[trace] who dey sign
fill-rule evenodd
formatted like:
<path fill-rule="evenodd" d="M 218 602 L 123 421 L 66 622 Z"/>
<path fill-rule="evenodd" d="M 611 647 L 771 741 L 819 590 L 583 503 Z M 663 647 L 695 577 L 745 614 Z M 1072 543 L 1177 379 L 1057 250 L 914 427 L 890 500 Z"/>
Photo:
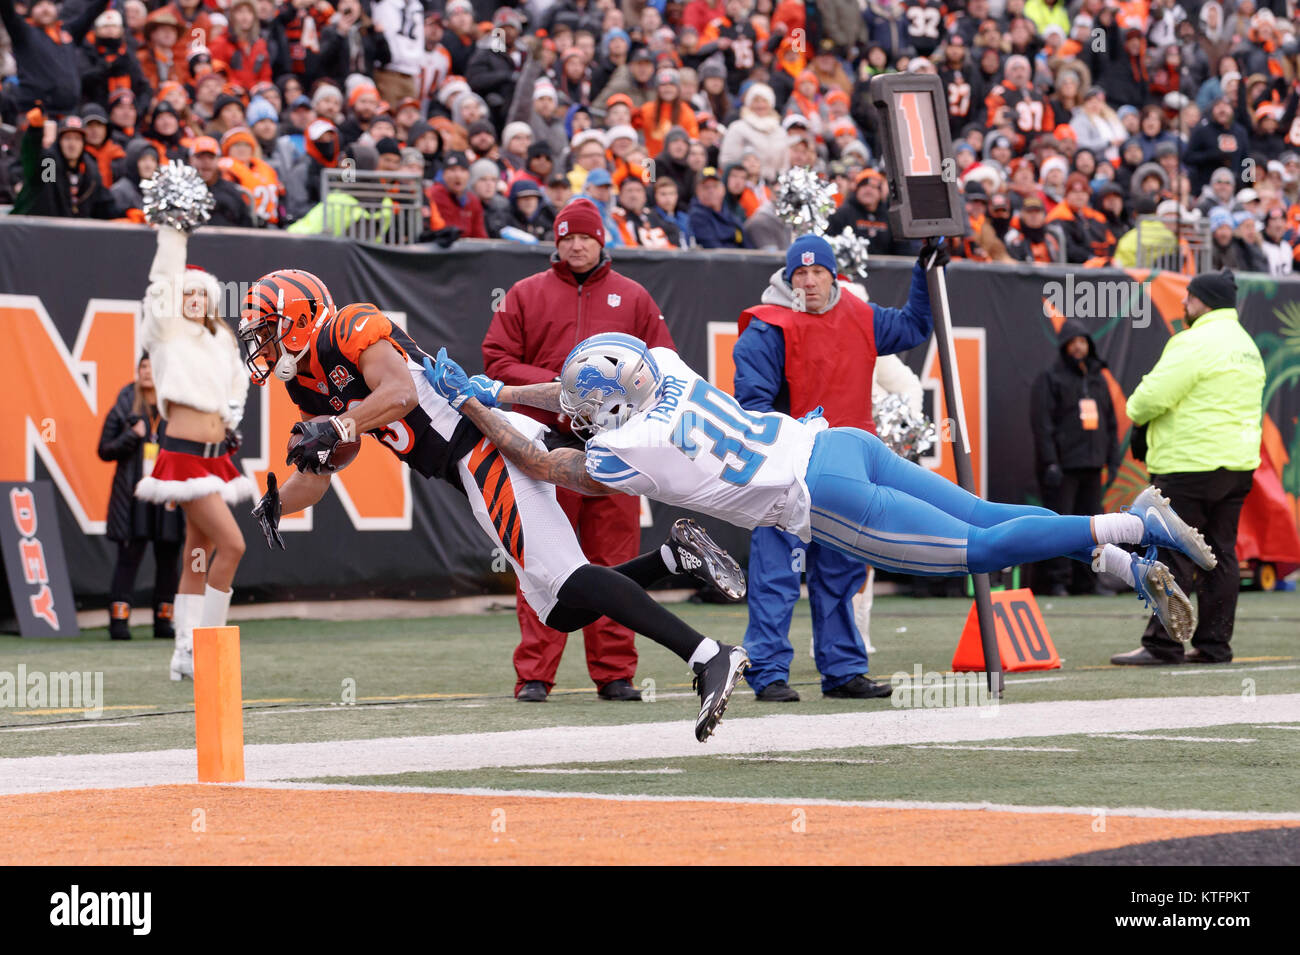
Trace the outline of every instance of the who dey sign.
<path fill-rule="evenodd" d="M 79 636 L 71 585 L 58 528 L 54 494 L 48 481 L 21 484 L 0 484 L 4 507 L 0 522 L 0 545 L 14 613 L 23 637 Z"/>

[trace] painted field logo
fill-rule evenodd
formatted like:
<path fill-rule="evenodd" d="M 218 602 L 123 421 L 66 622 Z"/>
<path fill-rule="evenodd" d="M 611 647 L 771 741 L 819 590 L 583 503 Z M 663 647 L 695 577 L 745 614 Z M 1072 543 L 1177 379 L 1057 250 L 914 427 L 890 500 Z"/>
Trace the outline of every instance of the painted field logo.
<path fill-rule="evenodd" d="M 50 925 L 58 926 L 126 926 L 131 928 L 134 935 L 149 935 L 151 930 L 151 892 L 82 892 L 75 883 L 68 892 L 57 892 L 51 895 Z"/>
<path fill-rule="evenodd" d="M 1043 315 L 1049 318 L 1059 315 L 1072 319 L 1089 320 L 1109 320 L 1119 318 L 1132 321 L 1134 328 L 1145 328 L 1150 325 L 1152 310 L 1151 296 L 1143 283 L 1129 280 L 1095 280 L 1085 277 L 1076 279 L 1075 273 L 1067 273 L 1064 282 L 1054 280 L 1043 285 Z"/>
<path fill-rule="evenodd" d="M 981 672 L 944 673 L 931 671 L 923 672 L 920 664 L 915 664 L 912 674 L 900 670 L 890 677 L 894 688 L 891 697 L 891 704 L 898 708 L 933 708 L 978 707 L 981 717 L 995 716 L 999 702 L 998 697 L 989 692 L 986 675 Z"/>
<path fill-rule="evenodd" d="M 63 672 L 28 671 L 26 664 L 19 664 L 16 672 L 0 670 L 0 708 L 23 709 L 54 709 L 83 710 L 88 717 L 97 718 L 103 714 L 103 671 Z"/>

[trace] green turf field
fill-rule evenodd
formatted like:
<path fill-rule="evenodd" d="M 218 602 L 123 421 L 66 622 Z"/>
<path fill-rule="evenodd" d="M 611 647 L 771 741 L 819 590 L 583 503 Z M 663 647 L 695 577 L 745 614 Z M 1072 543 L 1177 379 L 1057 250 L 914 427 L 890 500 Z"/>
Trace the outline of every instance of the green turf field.
<path fill-rule="evenodd" d="M 1057 735 L 1048 727 L 980 742 L 873 745 L 868 728 L 859 745 L 819 748 L 814 737 L 798 748 L 725 755 L 706 745 L 672 758 L 652 758 L 546 761 L 545 772 L 525 772 L 527 761 L 469 770 L 343 775 L 306 773 L 294 779 L 405 786 L 472 787 L 616 793 L 993 802 L 1042 805 L 1099 805 L 1300 812 L 1300 706 L 1290 719 L 1242 720 L 1217 726 L 1144 731 L 1142 735 L 1190 737 L 1188 741 Z M 513 613 L 372 622 L 255 621 L 241 626 L 246 745 L 432 736 L 569 727 L 669 724 L 688 741 L 697 704 L 684 663 L 643 639 L 637 681 L 653 692 L 654 703 L 610 703 L 598 700 L 586 675 L 580 636 L 571 639 L 551 701 L 537 706 L 514 703 L 510 655 L 518 636 Z M 1004 704 L 1195 697 L 1261 698 L 1300 693 L 1300 595 L 1244 593 L 1233 643 L 1238 662 L 1224 667 L 1114 668 L 1106 662 L 1112 653 L 1135 648 L 1145 617 L 1134 597 L 1043 599 L 1040 609 L 1064 664 L 1060 670 L 1008 675 Z M 0 671 L 95 671 L 103 673 L 103 716 L 89 721 L 79 712 L 0 709 L 0 758 L 193 748 L 192 684 L 167 680 L 170 645 L 149 639 L 143 628 L 132 642 L 109 642 L 101 629 L 72 641 L 0 639 Z M 947 670 L 969 603 L 963 599 L 888 597 L 875 601 L 872 675 Z M 822 700 L 808 649 L 810 632 L 806 603 L 796 611 L 792 679 L 805 698 L 799 705 L 759 705 L 742 685 L 716 738 L 723 740 L 734 721 L 749 718 L 898 712 L 889 701 Z M 673 608 L 703 633 L 739 643 L 747 617 L 743 607 L 681 604 Z M 978 735 L 983 719 L 972 710 L 960 719 Z"/>

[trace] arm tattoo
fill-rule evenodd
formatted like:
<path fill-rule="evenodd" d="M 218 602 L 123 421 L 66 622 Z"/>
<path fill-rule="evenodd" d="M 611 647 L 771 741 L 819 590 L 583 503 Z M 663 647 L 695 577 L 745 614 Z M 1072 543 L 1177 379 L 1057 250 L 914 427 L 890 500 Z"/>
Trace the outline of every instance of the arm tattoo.
<path fill-rule="evenodd" d="M 558 413 L 562 410 L 559 403 L 561 385 L 557 381 L 521 386 L 504 386 L 498 399 L 501 403 L 525 405 Z"/>
<path fill-rule="evenodd" d="M 469 399 L 461 407 L 461 413 L 468 417 L 505 457 L 533 478 L 591 496 L 619 493 L 614 489 L 595 481 L 586 473 L 584 452 L 574 449 L 560 449 L 550 452 L 538 447 L 517 430 L 503 417 L 482 406 L 476 399 Z"/>

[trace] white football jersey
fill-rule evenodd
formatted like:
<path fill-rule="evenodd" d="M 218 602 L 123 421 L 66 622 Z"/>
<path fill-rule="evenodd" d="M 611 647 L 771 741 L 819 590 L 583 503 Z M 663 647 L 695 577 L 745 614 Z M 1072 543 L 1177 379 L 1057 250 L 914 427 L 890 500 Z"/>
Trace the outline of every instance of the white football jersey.
<path fill-rule="evenodd" d="M 707 382 L 668 347 L 650 350 L 664 378 L 657 402 L 619 427 L 601 433 L 587 443 L 586 469 L 593 479 L 624 492 L 695 510 L 747 529 L 762 525 L 777 526 L 810 541 L 810 498 L 804 478 L 815 437 L 828 426 L 820 417 L 807 424 L 779 413 L 760 414 L 742 409 L 736 399 Z"/>

